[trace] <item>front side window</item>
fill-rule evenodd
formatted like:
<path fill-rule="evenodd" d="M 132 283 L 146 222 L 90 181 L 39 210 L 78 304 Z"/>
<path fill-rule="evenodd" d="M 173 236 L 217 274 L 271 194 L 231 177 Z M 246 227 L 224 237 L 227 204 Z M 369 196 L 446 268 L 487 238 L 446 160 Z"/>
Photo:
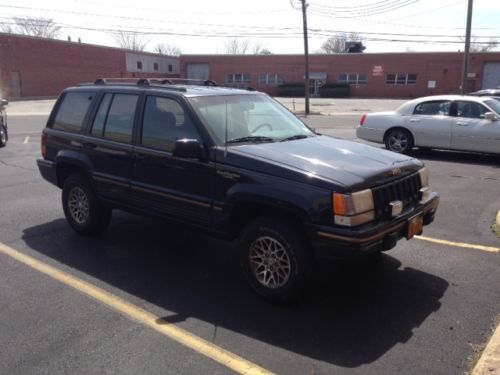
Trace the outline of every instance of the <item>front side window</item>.
<path fill-rule="evenodd" d="M 461 101 L 456 101 L 456 114 L 458 117 L 473 118 L 484 118 L 485 113 L 488 112 L 488 109 L 480 104 L 475 102 Z"/>
<path fill-rule="evenodd" d="M 85 118 L 95 93 L 93 92 L 70 92 L 65 94 L 59 107 L 52 126 L 55 129 L 63 130 L 71 132 L 80 132 L 83 127 Z"/>
<path fill-rule="evenodd" d="M 417 105 L 414 110 L 413 114 L 418 115 L 448 115 L 450 107 L 450 101 L 430 101 L 428 102 L 424 102 Z"/>
<path fill-rule="evenodd" d="M 173 149 L 175 141 L 179 139 L 200 139 L 195 127 L 187 114 L 179 103 L 172 99 L 162 97 L 148 96 L 146 102 L 142 127 L 141 144 L 144 146 L 171 152 Z"/>
<path fill-rule="evenodd" d="M 138 99 L 138 95 L 124 94 L 113 94 L 109 93 L 104 95 L 94 121 L 91 132 L 92 135 L 120 142 L 130 143 L 132 139 L 133 126 L 137 103 Z"/>

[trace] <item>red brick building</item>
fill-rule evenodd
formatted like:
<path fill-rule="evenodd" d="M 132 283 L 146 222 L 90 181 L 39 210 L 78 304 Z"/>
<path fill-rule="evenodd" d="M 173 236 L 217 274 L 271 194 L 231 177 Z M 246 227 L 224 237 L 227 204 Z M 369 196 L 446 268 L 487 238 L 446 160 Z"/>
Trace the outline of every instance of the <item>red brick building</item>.
<path fill-rule="evenodd" d="M 179 59 L 175 57 L 164 56 L 156 54 L 131 51 L 115 48 L 64 41 L 0 33 L 0 96 L 10 98 L 56 96 L 64 88 L 81 82 L 91 82 L 100 77 L 141 77 L 145 76 L 172 77 L 178 77 L 179 69 Z"/>
<path fill-rule="evenodd" d="M 456 52 L 440 52 L 438 53 L 362 53 L 327 55 L 311 55 L 309 60 L 311 82 L 310 89 L 311 93 L 317 93 L 318 86 L 324 83 L 350 83 L 351 97 L 416 97 L 435 94 L 450 93 L 458 93 L 462 77 L 463 54 Z M 249 86 L 275 95 L 277 85 L 281 83 L 304 82 L 304 57 L 299 55 L 182 55 L 181 60 L 181 76 L 191 78 L 203 78 L 208 77 L 220 83 L 237 86 Z M 467 88 L 469 92 L 483 88 L 500 86 L 500 52 L 494 53 L 473 53 L 470 58 Z"/>
<path fill-rule="evenodd" d="M 304 57 L 300 55 L 187 55 L 175 57 L 72 42 L 0 33 L 0 96 L 8 98 L 55 96 L 64 88 L 82 82 L 91 82 L 100 77 L 183 77 L 215 80 L 220 84 L 238 87 L 251 87 L 274 95 L 280 83 L 299 83 L 304 81 Z M 461 80 L 463 54 L 456 52 L 441 52 L 437 53 L 370 53 L 323 55 L 310 55 L 311 94 L 315 94 L 323 83 L 349 83 L 352 97 L 415 97 L 433 94 L 458 93 Z M 471 54 L 467 86 L 468 91 L 500 86 L 500 52 Z"/>

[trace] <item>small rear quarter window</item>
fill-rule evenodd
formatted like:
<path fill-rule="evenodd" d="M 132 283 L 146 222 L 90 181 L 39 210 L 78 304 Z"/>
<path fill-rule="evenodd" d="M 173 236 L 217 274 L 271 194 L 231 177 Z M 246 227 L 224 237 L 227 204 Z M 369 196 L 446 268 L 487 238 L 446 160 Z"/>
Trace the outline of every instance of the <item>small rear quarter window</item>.
<path fill-rule="evenodd" d="M 85 118 L 95 93 L 91 92 L 69 92 L 64 94 L 64 96 L 55 116 L 52 128 L 77 133 L 81 131 L 83 127 Z"/>

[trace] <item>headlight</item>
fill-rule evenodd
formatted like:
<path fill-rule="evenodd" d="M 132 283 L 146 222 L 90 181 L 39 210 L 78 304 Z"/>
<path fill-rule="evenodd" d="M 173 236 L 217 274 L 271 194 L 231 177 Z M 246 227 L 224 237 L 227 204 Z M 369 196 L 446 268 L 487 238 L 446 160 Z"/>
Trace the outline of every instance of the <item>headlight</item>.
<path fill-rule="evenodd" d="M 356 226 L 374 220 L 375 216 L 374 209 L 374 204 L 372 192 L 370 189 L 368 189 L 350 194 L 333 193 L 332 200 L 333 206 L 334 220 L 335 224 L 346 226 Z"/>

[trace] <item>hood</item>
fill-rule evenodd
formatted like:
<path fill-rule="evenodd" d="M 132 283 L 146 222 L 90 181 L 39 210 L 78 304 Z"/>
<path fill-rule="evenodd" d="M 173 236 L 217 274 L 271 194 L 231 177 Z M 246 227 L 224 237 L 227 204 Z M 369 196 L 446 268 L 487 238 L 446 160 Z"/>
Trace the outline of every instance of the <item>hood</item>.
<path fill-rule="evenodd" d="M 236 146 L 232 148 L 235 152 L 270 162 L 277 166 L 285 166 L 292 169 L 301 171 L 309 177 L 317 177 L 328 180 L 342 186 L 352 188 L 362 188 L 366 186 L 387 182 L 400 176 L 407 175 L 420 169 L 424 164 L 414 158 L 359 143 L 326 136 L 316 136 L 303 139 L 283 142 L 252 144 Z"/>

